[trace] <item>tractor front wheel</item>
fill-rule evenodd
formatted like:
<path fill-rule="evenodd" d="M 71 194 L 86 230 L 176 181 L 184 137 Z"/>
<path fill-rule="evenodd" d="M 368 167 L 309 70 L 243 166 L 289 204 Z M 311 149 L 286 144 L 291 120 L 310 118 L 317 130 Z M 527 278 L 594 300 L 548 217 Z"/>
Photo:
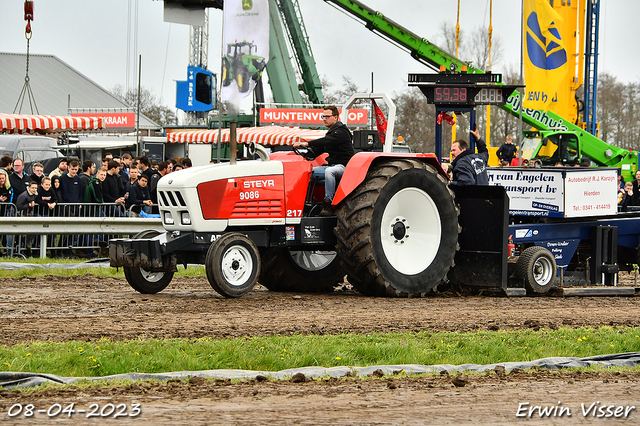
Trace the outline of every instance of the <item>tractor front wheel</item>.
<path fill-rule="evenodd" d="M 242 234 L 233 232 L 224 235 L 212 243 L 208 250 L 205 260 L 205 267 L 207 278 L 212 288 L 224 297 L 233 298 L 239 297 L 251 291 L 256 284 L 260 269 L 260 258 L 258 250 L 252 240 Z"/>
<path fill-rule="evenodd" d="M 170 271 L 148 271 L 140 267 L 123 267 L 125 278 L 132 288 L 142 294 L 154 294 L 163 290 L 169 285 L 173 278 L 174 272 Z M 158 231 L 152 230 L 146 230 L 134 236 L 134 239 L 150 239 L 160 234 Z"/>

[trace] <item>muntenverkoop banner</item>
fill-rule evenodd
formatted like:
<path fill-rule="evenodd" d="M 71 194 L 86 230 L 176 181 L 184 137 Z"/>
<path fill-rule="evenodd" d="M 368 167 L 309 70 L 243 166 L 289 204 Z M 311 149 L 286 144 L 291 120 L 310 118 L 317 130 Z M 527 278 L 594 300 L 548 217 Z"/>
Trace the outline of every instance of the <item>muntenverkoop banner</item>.
<path fill-rule="evenodd" d="M 222 69 L 222 81 L 221 100 L 226 101 L 237 101 L 250 95 L 254 89 L 258 80 L 261 76 L 269 57 L 269 0 L 226 0 L 224 4 L 224 23 Z"/>

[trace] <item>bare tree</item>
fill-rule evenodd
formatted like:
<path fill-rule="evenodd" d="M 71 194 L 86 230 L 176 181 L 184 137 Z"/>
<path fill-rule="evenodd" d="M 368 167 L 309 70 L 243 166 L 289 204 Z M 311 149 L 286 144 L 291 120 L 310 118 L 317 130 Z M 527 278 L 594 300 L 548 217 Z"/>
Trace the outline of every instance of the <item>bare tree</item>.
<path fill-rule="evenodd" d="M 394 94 L 393 101 L 396 105 L 397 109 L 394 134 L 403 137 L 405 143 L 415 152 L 433 152 L 435 149 L 434 141 L 435 133 L 435 107 L 428 104 L 426 98 L 419 89 L 415 87 L 411 87 L 399 94 Z"/>
<path fill-rule="evenodd" d="M 355 82 L 350 77 L 342 76 L 343 83 L 341 88 L 331 89 L 334 85 L 323 76 L 321 79 L 323 88 L 324 102 L 327 105 L 335 105 L 339 107 L 341 105 L 354 93 L 362 92 L 366 92 L 366 90 L 359 88 Z"/>
<path fill-rule="evenodd" d="M 149 90 L 143 87 L 140 91 L 140 107 L 141 113 L 162 126 L 170 124 L 176 124 L 176 115 L 171 109 L 162 104 L 162 99 L 158 100 L 154 94 Z M 136 110 L 138 95 L 137 89 L 133 89 L 125 90 L 123 86 L 118 84 L 109 90 L 111 94 Z"/>
<path fill-rule="evenodd" d="M 456 56 L 456 29 L 454 24 L 450 22 L 443 22 L 440 27 L 440 34 L 436 37 L 436 41 L 439 47 L 452 56 Z M 466 40 L 466 32 L 461 29 L 458 36 L 458 58 L 468 58 L 468 53 L 466 50 L 467 46 L 465 42 Z"/>
<path fill-rule="evenodd" d="M 596 116 L 600 123 L 600 139 L 607 143 L 621 146 L 627 148 L 624 144 L 617 143 L 621 138 L 619 126 L 620 122 L 619 115 L 623 100 L 622 95 L 624 91 L 624 85 L 618 82 L 616 77 L 608 73 L 604 73 L 599 76 L 598 93 L 598 103 L 596 107 L 597 112 Z"/>

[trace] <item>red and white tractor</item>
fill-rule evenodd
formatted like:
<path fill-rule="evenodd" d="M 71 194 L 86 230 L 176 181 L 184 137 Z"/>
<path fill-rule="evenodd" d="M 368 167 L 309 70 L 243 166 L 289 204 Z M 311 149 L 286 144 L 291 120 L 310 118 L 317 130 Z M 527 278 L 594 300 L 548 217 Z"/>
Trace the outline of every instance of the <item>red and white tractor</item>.
<path fill-rule="evenodd" d="M 178 264 L 204 264 L 208 280 L 214 290 L 226 297 L 238 297 L 250 291 L 258 282 L 272 291 L 324 292 L 342 284 L 346 275 L 350 284 L 365 295 L 403 297 L 423 296 L 434 290 L 446 277 L 458 249 L 458 208 L 444 172 L 434 154 L 391 153 L 395 107 L 385 94 L 356 94 L 342 108 L 342 121 L 346 122 L 347 109 L 358 99 L 383 99 L 389 108 L 389 126 L 383 152 L 359 152 L 350 161 L 339 184 L 333 203 L 336 217 L 319 217 L 324 188 L 311 179 L 312 167 L 322 164 L 324 156 L 310 162 L 296 152 L 277 152 L 270 155 L 259 145 L 252 146 L 259 159 L 194 167 L 167 175 L 158 182 L 159 208 L 165 232 L 146 231 L 131 239 L 112 240 L 110 246 L 111 266 L 123 267 L 128 284 L 141 293 L 157 293 L 169 285 Z"/>

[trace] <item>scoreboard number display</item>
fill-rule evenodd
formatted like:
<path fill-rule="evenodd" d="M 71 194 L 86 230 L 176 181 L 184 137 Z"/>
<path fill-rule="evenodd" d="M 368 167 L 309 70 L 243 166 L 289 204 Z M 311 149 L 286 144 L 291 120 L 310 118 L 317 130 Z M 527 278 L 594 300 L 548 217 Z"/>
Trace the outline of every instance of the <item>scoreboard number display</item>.
<path fill-rule="evenodd" d="M 441 108 L 450 108 L 473 107 L 480 105 L 504 105 L 511 94 L 522 85 L 504 85 L 500 74 L 482 74 L 442 73 L 440 74 L 409 74 L 409 86 L 417 86 L 426 96 L 428 103 L 437 105 Z"/>
<path fill-rule="evenodd" d="M 500 105 L 504 104 L 506 100 L 503 94 L 503 89 L 498 87 L 488 88 L 484 88 L 457 86 L 433 86 L 433 97 L 432 102 L 435 104 L 460 105 L 485 105 L 489 104 Z"/>
<path fill-rule="evenodd" d="M 475 96 L 474 101 L 477 104 L 504 104 L 505 102 L 501 88 L 482 88 L 479 93 Z"/>

